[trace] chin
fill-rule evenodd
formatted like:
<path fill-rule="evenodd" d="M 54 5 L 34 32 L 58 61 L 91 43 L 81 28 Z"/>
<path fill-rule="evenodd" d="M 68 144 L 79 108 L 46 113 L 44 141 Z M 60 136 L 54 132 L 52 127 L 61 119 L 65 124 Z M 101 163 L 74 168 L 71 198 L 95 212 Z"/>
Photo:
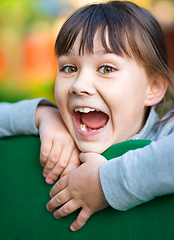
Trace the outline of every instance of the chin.
<path fill-rule="evenodd" d="M 88 144 L 82 144 L 84 145 L 79 144 L 79 146 L 77 143 L 77 145 L 81 152 L 86 153 L 87 153 L 91 152 L 100 154 L 106 150 L 108 148 L 104 147 L 98 146 L 93 143 L 91 144 L 86 143 Z M 101 146 L 101 143 L 100 144 Z"/>

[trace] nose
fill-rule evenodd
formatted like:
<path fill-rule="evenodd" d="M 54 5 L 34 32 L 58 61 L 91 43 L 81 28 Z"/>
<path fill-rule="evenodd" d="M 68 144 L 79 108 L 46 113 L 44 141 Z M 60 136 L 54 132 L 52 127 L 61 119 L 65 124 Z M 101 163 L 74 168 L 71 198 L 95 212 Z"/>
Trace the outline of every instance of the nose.
<path fill-rule="evenodd" d="M 91 96 L 95 94 L 96 92 L 96 90 L 93 84 L 93 79 L 92 75 L 91 75 L 88 73 L 80 73 L 76 80 L 74 82 L 70 90 L 70 94 L 75 95 L 80 95 Z"/>

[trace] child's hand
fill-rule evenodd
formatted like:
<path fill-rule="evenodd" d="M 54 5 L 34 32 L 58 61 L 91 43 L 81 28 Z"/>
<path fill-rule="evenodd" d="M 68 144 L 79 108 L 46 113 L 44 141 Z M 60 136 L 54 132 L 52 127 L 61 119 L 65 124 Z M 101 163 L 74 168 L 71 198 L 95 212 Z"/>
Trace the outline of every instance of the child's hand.
<path fill-rule="evenodd" d="M 46 182 L 50 184 L 54 183 L 60 174 L 63 176 L 67 174 L 71 171 L 76 168 L 80 165 L 79 152 L 73 140 L 64 124 L 60 114 L 56 108 L 47 106 L 39 106 L 36 111 L 35 122 L 36 122 L 36 126 L 39 130 L 41 145 L 40 161 L 42 166 L 44 166 L 43 174 L 46 178 Z"/>
<path fill-rule="evenodd" d="M 106 159 L 102 156 L 98 154 L 94 153 L 80 153 L 80 159 L 83 163 L 76 169 L 71 172 L 67 175 L 60 179 L 53 187 L 50 194 L 52 198 L 47 205 L 47 210 L 52 211 L 59 207 L 54 213 L 55 218 L 60 218 L 69 214 L 73 212 L 79 208 L 82 208 L 76 220 L 72 224 L 70 228 L 73 232 L 81 228 L 86 222 L 92 214 L 105 208 L 109 206 L 104 196 L 101 186 L 99 176 L 99 170 L 100 166 Z M 63 205 L 62 207 L 59 206 Z"/>

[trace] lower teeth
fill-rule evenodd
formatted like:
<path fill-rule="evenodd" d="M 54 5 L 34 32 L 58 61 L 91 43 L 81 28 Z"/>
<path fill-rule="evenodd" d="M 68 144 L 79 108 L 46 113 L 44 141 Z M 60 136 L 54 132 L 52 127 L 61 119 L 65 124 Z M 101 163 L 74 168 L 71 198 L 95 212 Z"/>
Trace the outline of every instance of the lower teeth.
<path fill-rule="evenodd" d="M 81 123 L 80 125 L 80 129 L 85 132 L 87 131 L 87 128 L 85 124 Z"/>
<path fill-rule="evenodd" d="M 89 131 L 87 130 L 87 126 L 85 124 L 81 123 L 80 125 L 80 129 L 85 132 Z M 96 129 L 92 129 L 91 127 L 91 129 L 93 132 L 97 130 L 100 130 L 104 128 L 104 126 L 101 126 L 103 127 Z"/>

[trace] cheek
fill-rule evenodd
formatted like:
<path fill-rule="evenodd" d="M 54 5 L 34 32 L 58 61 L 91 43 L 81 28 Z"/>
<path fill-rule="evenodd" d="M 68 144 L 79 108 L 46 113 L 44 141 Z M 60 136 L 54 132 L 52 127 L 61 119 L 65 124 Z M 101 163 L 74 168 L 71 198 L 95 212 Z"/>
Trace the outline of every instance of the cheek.
<path fill-rule="evenodd" d="M 105 92 L 105 101 L 109 108 L 111 113 L 112 119 L 113 121 L 117 121 L 121 122 L 128 121 L 129 116 L 131 119 L 133 114 L 134 115 L 135 115 L 140 112 L 142 113 L 142 110 L 144 106 L 144 98 L 142 92 L 139 95 L 136 88 L 131 90 L 130 92 L 131 86 L 126 86 L 126 83 L 124 88 L 115 87 L 117 88 L 111 87 L 113 88 L 109 90 L 109 93 Z"/>
<path fill-rule="evenodd" d="M 66 102 L 65 101 L 67 97 L 68 90 L 66 90 L 65 86 L 60 81 L 56 81 L 55 88 L 55 97 L 58 107 L 61 108 L 62 104 Z"/>
<path fill-rule="evenodd" d="M 69 90 L 65 88 L 67 87 L 65 86 L 61 83 L 60 82 L 56 82 L 55 87 L 55 96 L 56 102 L 62 117 L 66 125 L 68 122 L 70 117 L 68 109 L 69 94 Z"/>
<path fill-rule="evenodd" d="M 61 96 L 61 92 L 57 89 L 55 89 L 55 97 L 57 105 L 60 111 L 61 105 L 61 101 L 62 97 Z"/>

